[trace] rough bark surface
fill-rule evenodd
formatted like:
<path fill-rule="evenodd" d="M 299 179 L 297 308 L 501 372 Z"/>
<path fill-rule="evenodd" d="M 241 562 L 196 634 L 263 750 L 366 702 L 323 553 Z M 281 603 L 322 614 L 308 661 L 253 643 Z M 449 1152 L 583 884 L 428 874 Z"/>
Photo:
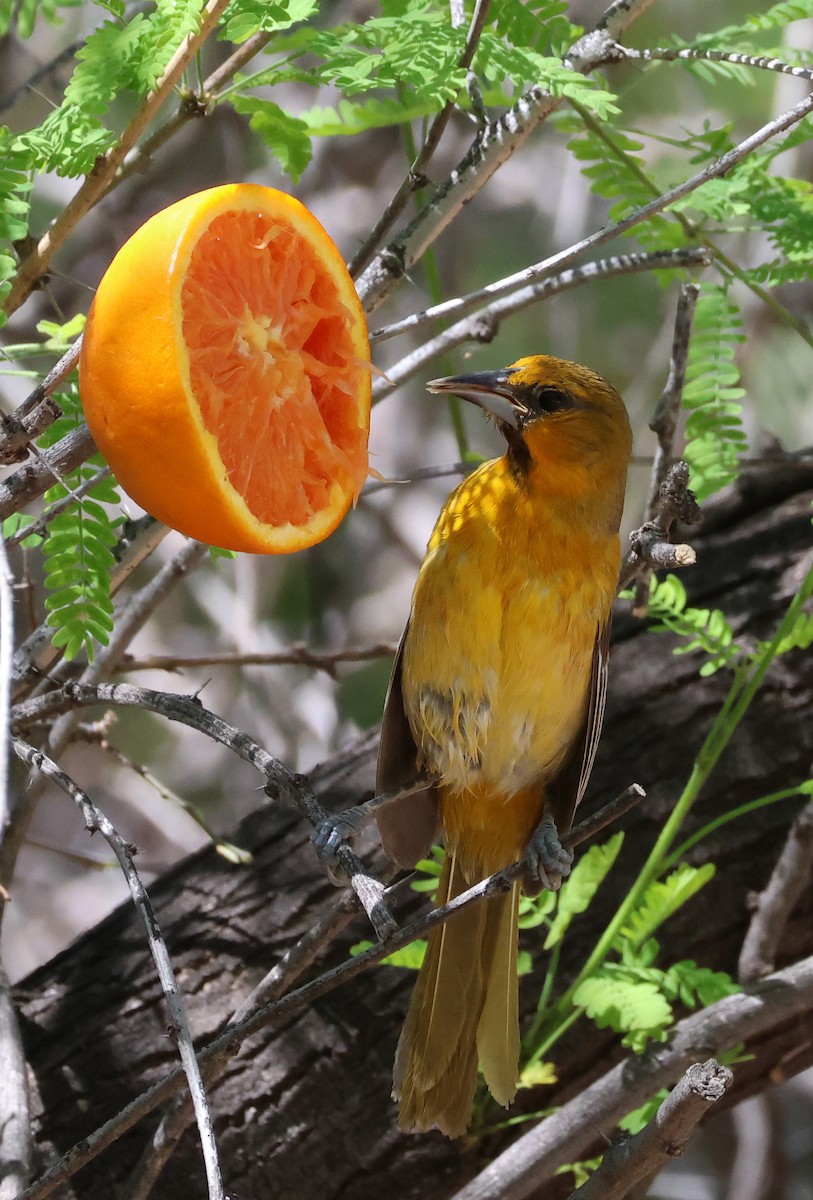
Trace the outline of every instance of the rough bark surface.
<path fill-rule="evenodd" d="M 327 996 L 309 1011 L 251 1039 L 235 1057 L 212 1099 L 228 1194 L 241 1200 L 380 1200 L 381 1196 L 447 1198 L 513 1135 L 510 1129 L 476 1144 L 397 1134 L 388 1094 L 392 1055 L 411 984 L 409 973 L 381 967 Z M 37 1137 L 43 1165 L 91 1131 L 176 1062 L 149 954 L 136 915 L 125 905 L 17 988 L 27 1052 L 36 1081 Z M 310 924 L 334 894 L 317 865 L 303 824 L 270 804 L 245 821 L 234 838 L 255 854 L 253 866 L 235 869 L 209 851 L 186 860 L 150 889 L 188 1001 L 195 1036 L 201 1043 L 216 1032 L 258 979 Z M 617 621 L 607 724 L 586 805 L 596 807 L 636 780 L 646 788 L 649 799 L 622 822 L 627 832 L 623 856 L 592 908 L 572 929 L 562 961 L 563 980 L 582 959 L 654 839 L 686 776 L 726 684 L 724 673 L 701 680 L 695 655 L 673 657 L 671 636 L 646 634 L 630 617 Z M 811 559 L 810 493 L 798 491 L 801 473 L 783 483 L 776 474 L 766 484 L 729 502 L 697 541 L 700 565 L 683 576 L 695 604 L 723 608 L 739 631 L 753 638 L 770 632 Z M 749 894 L 763 888 L 800 802 L 785 801 L 729 824 L 698 847 L 693 860 L 717 863 L 716 879 L 664 928 L 665 961 L 686 957 L 733 973 L 747 923 Z M 687 831 L 736 805 L 810 777 L 812 748 L 813 657 L 795 651 L 778 662 L 693 812 Z M 618 1054 L 616 1040 L 580 1021 L 557 1055 L 559 1085 L 522 1094 L 517 1110 L 533 1111 L 565 1100 L 613 1064 Z M 729 1101 L 735 1101 L 813 1063 L 813 1020 L 804 1028 L 787 1028 L 751 1050 L 755 1059 L 737 1067 Z M 370 793 L 376 739 L 370 734 L 314 776 L 327 807 L 341 808 Z M 115 1195 L 146 1140 L 146 1122 L 81 1172 L 58 1196 L 97 1200 Z M 160 1200 L 206 1196 L 196 1136 L 189 1132 L 153 1194 Z M 781 946 L 779 966 L 813 951 L 813 889 L 805 890 Z M 338 962 L 351 942 L 369 933 L 360 917 L 330 958 Z M 533 1001 L 532 981 L 524 981 L 526 1001 Z"/>

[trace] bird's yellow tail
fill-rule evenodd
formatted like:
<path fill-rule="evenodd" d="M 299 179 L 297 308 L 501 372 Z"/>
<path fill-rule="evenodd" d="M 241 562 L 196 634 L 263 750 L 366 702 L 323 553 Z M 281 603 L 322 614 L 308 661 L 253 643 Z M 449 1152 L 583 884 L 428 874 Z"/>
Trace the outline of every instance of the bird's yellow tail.
<path fill-rule="evenodd" d="M 405 1130 L 425 1130 L 436 1126 L 449 1137 L 463 1136 L 469 1123 L 477 1080 L 478 1058 L 491 1094 L 501 1105 L 508 1106 L 516 1091 L 519 1057 L 517 954 L 519 886 L 516 882 L 510 892 L 464 909 L 445 924 L 432 931 L 396 1053 L 393 1094 L 399 1101 L 399 1124 Z M 438 891 L 437 904 L 443 904 L 470 886 L 454 854 L 448 852 Z"/>

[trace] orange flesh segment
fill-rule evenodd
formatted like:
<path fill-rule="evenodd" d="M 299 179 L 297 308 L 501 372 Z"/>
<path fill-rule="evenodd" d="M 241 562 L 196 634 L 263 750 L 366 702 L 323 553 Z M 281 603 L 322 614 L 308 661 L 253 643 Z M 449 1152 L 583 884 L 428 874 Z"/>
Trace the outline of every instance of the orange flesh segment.
<path fill-rule="evenodd" d="M 259 521 L 272 525 L 303 525 L 331 504 L 331 492 L 337 485 L 356 496 L 366 473 L 366 433 L 359 425 L 357 398 L 364 384 L 363 370 L 351 337 L 354 320 L 313 248 L 285 222 L 250 210 L 236 210 L 215 218 L 195 245 L 181 290 L 183 340 L 188 357 L 191 389 L 206 429 L 213 435 L 229 481 Z"/>

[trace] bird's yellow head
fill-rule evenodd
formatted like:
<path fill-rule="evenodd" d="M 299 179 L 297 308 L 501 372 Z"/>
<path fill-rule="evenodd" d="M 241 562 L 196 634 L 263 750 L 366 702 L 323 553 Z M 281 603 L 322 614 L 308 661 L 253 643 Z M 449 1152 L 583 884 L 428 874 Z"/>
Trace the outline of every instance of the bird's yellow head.
<path fill-rule="evenodd" d="M 632 436 L 626 409 L 616 389 L 590 368 L 548 355 L 527 356 L 500 370 L 433 380 L 427 385 L 430 391 L 449 392 L 477 404 L 495 419 L 508 444 L 508 457 L 515 470 L 530 475 L 538 468 L 545 472 L 568 472 L 584 481 L 594 472 L 596 482 L 624 481 L 631 451 Z"/>

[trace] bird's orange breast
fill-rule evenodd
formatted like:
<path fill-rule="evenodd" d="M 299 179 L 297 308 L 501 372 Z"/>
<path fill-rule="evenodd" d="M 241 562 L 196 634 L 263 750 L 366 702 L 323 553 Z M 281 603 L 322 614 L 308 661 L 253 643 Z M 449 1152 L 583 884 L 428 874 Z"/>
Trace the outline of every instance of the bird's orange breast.
<path fill-rule="evenodd" d="M 448 846 L 459 851 L 474 873 L 497 869 L 520 855 L 542 813 L 544 782 L 555 774 L 584 721 L 595 638 L 608 617 L 618 576 L 620 553 L 618 535 L 573 519 L 572 499 L 564 502 L 556 486 L 517 477 L 504 458 L 485 464 L 455 490 L 438 520 L 414 593 L 410 630 L 404 647 L 403 696 L 408 720 L 425 768 L 441 779 L 442 818 Z"/>

